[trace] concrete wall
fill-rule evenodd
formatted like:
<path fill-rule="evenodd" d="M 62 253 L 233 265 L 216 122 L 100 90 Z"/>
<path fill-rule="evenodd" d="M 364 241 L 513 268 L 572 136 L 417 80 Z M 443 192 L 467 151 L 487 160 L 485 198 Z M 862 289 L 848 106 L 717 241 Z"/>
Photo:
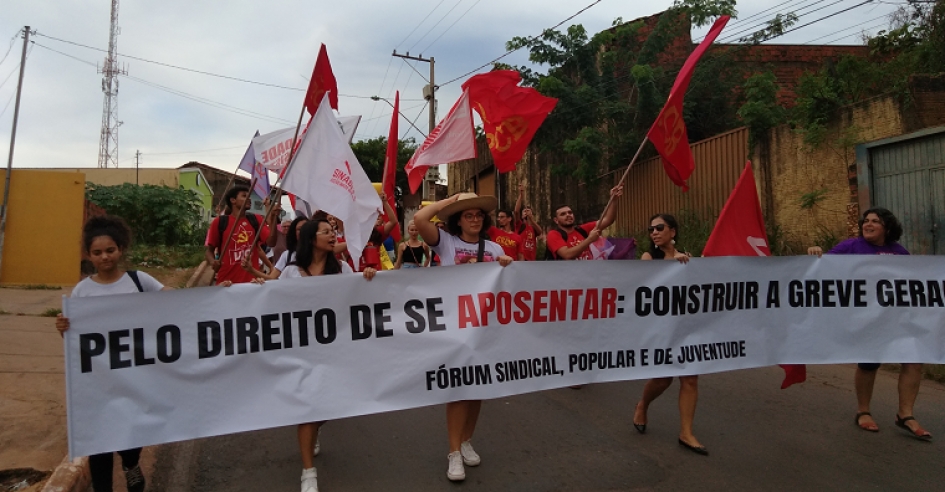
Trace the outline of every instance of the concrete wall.
<path fill-rule="evenodd" d="M 48 285 L 71 286 L 80 280 L 81 251 L 80 247 L 84 208 L 85 176 L 80 172 L 16 170 L 12 172 L 7 222 L 0 271 L 0 285 L 44 284 Z M 0 194 L 4 188 L 6 170 L 0 172 Z"/>
<path fill-rule="evenodd" d="M 802 131 L 783 125 L 770 130 L 768 141 L 756 147 L 755 172 L 760 185 L 763 206 L 766 218 L 780 227 L 786 239 L 799 246 L 814 245 L 818 239 L 831 234 L 842 239 L 858 234 L 857 222 L 860 212 L 859 207 L 855 145 L 911 132 L 924 119 L 934 120 L 927 109 L 914 103 L 905 103 L 895 96 L 884 95 L 842 108 L 836 114 L 828 126 L 826 142 L 814 149 L 804 144 Z M 822 192 L 822 197 L 810 210 L 801 208 L 802 195 Z"/>
<path fill-rule="evenodd" d="M 200 170 L 195 168 L 183 168 L 179 170 L 179 176 L 180 186 L 185 189 L 193 191 L 199 196 L 201 204 L 203 218 L 208 221 L 212 220 L 213 215 L 214 197 L 212 189 Z"/>
<path fill-rule="evenodd" d="M 65 172 L 84 173 L 87 182 L 105 186 L 113 186 L 128 183 L 147 184 L 177 188 L 179 184 L 179 177 L 177 169 L 149 168 L 142 168 L 137 170 L 132 168 L 53 168 L 36 168 L 30 170 L 37 171 Z"/>

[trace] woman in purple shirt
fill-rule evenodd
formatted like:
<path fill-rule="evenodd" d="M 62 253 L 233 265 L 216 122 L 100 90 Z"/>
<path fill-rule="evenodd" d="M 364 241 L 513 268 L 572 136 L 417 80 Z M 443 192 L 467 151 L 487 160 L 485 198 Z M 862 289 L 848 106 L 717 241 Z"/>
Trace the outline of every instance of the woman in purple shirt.
<path fill-rule="evenodd" d="M 843 241 L 828 252 L 828 254 L 901 255 L 909 255 L 908 251 L 897 242 L 902 234 L 902 228 L 896 217 L 886 208 L 871 208 L 865 212 L 859 224 L 860 236 Z M 921 363 L 902 363 L 898 382 L 899 404 L 895 424 L 909 432 L 915 438 L 927 441 L 932 439 L 931 434 L 918 423 L 913 416 L 913 409 L 923 375 Z M 879 428 L 870 412 L 870 403 L 879 363 L 860 363 L 855 372 L 855 388 L 858 405 L 858 410 L 855 416 L 855 424 L 865 431 L 878 432 Z M 820 247 L 813 246 L 808 249 L 808 254 L 820 256 L 824 253 Z"/>

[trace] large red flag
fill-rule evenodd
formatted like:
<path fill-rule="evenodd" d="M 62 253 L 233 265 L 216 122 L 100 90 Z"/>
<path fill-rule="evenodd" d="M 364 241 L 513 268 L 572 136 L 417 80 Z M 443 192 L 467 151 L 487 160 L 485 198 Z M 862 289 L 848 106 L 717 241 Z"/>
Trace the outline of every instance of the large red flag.
<path fill-rule="evenodd" d="M 475 158 L 476 150 L 472 115 L 467 90 L 462 95 L 450 110 L 446 117 L 434 128 L 411 158 L 405 167 L 410 187 L 412 193 L 416 193 L 423 181 L 427 168 L 434 165 L 445 164 Z"/>
<path fill-rule="evenodd" d="M 388 138 L 386 156 L 383 170 L 382 185 L 382 190 L 386 194 L 388 202 L 393 210 L 396 210 L 395 189 L 395 182 L 397 166 L 397 159 L 399 146 L 398 131 L 399 109 L 399 90 L 395 95 L 395 99 L 392 118 Z M 397 243 L 401 241 L 401 234 L 399 228 L 394 228 L 391 235 Z"/>
<path fill-rule="evenodd" d="M 697 62 L 723 29 L 730 17 L 722 16 L 717 19 L 708 33 L 696 49 L 691 53 L 679 73 L 665 105 L 647 135 L 661 156 L 664 168 L 671 180 L 684 191 L 688 190 L 687 180 L 694 170 L 694 160 L 688 144 L 688 137 L 683 117 L 683 100 Z"/>
<path fill-rule="evenodd" d="M 536 89 L 517 86 L 521 79 L 518 71 L 498 70 L 472 77 L 463 84 L 463 89 L 469 91 L 470 104 L 480 115 L 493 159 L 499 174 L 515 170 L 517 162 L 522 158 L 532 138 L 549 113 L 554 109 L 558 99 L 542 96 Z"/>
<path fill-rule="evenodd" d="M 734 190 L 727 201 L 709 238 L 703 253 L 704 256 L 770 256 L 770 250 L 768 245 L 765 226 L 759 199 L 750 161 L 746 165 Z M 785 377 L 781 385 L 782 389 L 806 381 L 806 365 L 781 365 L 785 372 Z"/>
<path fill-rule="evenodd" d="M 305 98 L 305 106 L 309 113 L 313 115 L 317 109 L 325 92 L 329 91 L 329 102 L 332 109 L 338 110 L 338 94 L 337 83 L 332 71 L 326 48 L 322 43 L 316 61 Z"/>

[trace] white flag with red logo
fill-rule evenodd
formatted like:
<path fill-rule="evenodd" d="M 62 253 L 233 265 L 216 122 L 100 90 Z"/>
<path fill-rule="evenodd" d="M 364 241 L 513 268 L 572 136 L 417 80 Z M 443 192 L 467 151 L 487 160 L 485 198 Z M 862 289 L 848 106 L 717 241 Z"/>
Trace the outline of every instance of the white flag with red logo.
<path fill-rule="evenodd" d="M 295 132 L 295 126 L 257 136 L 252 140 L 252 148 L 255 155 L 255 160 L 271 171 L 279 173 L 284 169 L 288 161 Z M 361 119 L 361 115 L 338 117 L 337 121 L 350 144 L 353 140 L 355 132 L 359 125 Z M 303 138 L 308 126 L 300 131 L 299 141 Z"/>
<path fill-rule="evenodd" d="M 314 208 L 322 210 L 344 221 L 347 246 L 352 258 L 360 258 L 362 250 L 369 238 L 382 204 L 370 180 L 357 160 L 331 109 L 326 94 L 309 124 L 309 127 L 284 178 L 282 188 L 307 202 Z"/>
<path fill-rule="evenodd" d="M 472 114 L 467 90 L 463 94 L 454 105 L 446 117 L 438 124 L 411 158 L 405 168 L 408 177 L 411 193 L 416 193 L 422 183 L 426 169 L 432 166 L 476 158 L 476 150 Z"/>

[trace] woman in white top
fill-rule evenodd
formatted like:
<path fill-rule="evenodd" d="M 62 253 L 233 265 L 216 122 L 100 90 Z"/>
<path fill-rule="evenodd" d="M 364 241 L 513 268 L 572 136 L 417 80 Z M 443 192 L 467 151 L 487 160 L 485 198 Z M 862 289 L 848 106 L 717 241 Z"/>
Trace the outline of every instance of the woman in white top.
<path fill-rule="evenodd" d="M 89 219 L 83 227 L 83 243 L 84 251 L 95 268 L 96 273 L 80 281 L 72 291 L 71 297 L 84 297 L 170 290 L 145 272 L 127 271 L 121 266 L 121 260 L 131 243 L 131 232 L 128 226 L 120 217 L 110 216 L 97 216 Z M 91 455 L 88 462 L 94 492 L 112 492 L 113 452 Z M 138 464 L 141 448 L 117 451 L 121 458 L 126 481 L 126 487 L 129 492 L 142 492 L 145 487 L 145 479 Z M 69 319 L 59 314 L 56 321 L 56 327 L 62 336 L 70 327 Z"/>
<path fill-rule="evenodd" d="M 414 223 L 423 239 L 439 257 L 443 266 L 496 261 L 504 267 L 512 262 L 513 258 L 505 255 L 500 245 L 488 240 L 487 232 L 492 223 L 489 213 L 497 207 L 495 196 L 478 196 L 473 193 L 461 193 L 422 208 L 414 215 Z M 481 400 L 468 400 L 447 403 L 447 423 L 450 449 L 447 477 L 452 481 L 460 481 L 465 479 L 464 465 L 477 466 L 482 461 L 470 443 L 481 408 Z M 445 231 L 441 231 L 431 220 L 435 216 L 446 221 Z"/>
<path fill-rule="evenodd" d="M 307 222 L 301 227 L 294 260 L 287 265 L 280 275 L 280 279 L 290 278 L 311 277 L 343 273 L 354 273 L 348 264 L 337 259 L 334 253 L 336 242 L 336 234 L 334 229 L 325 217 L 319 217 Z M 322 422 L 312 422 L 298 425 L 298 439 L 303 465 L 303 472 L 301 478 L 301 492 L 317 492 L 317 474 L 312 460 L 320 448 L 317 444 L 317 435 Z M 362 274 L 368 281 L 374 277 L 376 270 L 368 267 Z"/>
<path fill-rule="evenodd" d="M 293 220 L 285 231 L 285 242 L 286 248 L 280 256 L 275 264 L 268 274 L 264 273 L 253 267 L 249 256 L 245 257 L 242 263 L 243 269 L 251 273 L 257 278 L 261 278 L 267 280 L 271 280 L 279 278 L 282 272 L 289 263 L 293 260 L 297 247 L 301 228 L 308 222 L 308 218 L 301 214 Z"/>

